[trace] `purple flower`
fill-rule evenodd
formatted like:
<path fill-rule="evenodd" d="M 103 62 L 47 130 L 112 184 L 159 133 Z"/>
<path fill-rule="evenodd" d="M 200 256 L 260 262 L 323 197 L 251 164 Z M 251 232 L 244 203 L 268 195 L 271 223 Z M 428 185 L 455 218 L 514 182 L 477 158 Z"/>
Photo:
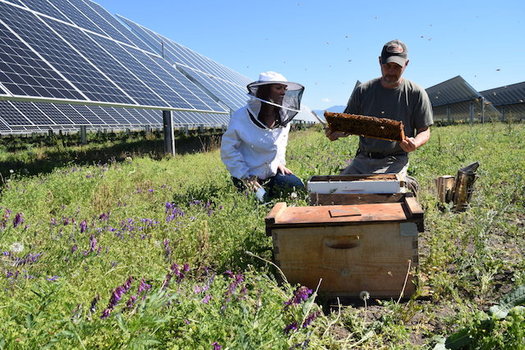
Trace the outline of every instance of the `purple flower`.
<path fill-rule="evenodd" d="M 166 213 L 168 214 L 166 218 L 166 222 L 170 222 L 174 220 L 177 216 L 178 217 L 184 216 L 184 212 L 178 208 L 176 207 L 171 203 L 167 202 L 166 205 Z"/>
<path fill-rule="evenodd" d="M 32 254 L 34 253 L 29 253 L 23 258 L 16 258 L 14 262 L 14 266 L 21 266 L 29 263 L 30 264 L 37 262 L 42 254 L 44 253 L 40 253 Z"/>
<path fill-rule="evenodd" d="M 132 295 L 129 299 L 126 304 L 126 308 L 131 309 L 135 303 L 138 297 L 137 295 Z"/>
<path fill-rule="evenodd" d="M 109 317 L 110 313 L 111 313 L 112 309 L 108 308 L 106 308 L 103 312 L 101 316 L 101 319 L 105 319 L 105 318 Z"/>
<path fill-rule="evenodd" d="M 112 311 L 119 302 L 124 294 L 130 289 L 133 278 L 134 277 L 130 276 L 123 285 L 119 286 L 115 288 L 110 298 L 110 300 L 107 307 L 106 308 L 103 312 L 101 316 L 102 319 L 107 318 Z"/>
<path fill-rule="evenodd" d="M 133 277 L 131 275 L 122 286 L 124 289 L 124 293 L 128 291 L 131 287 L 131 285 L 133 281 Z"/>
<path fill-rule="evenodd" d="M 47 278 L 48 281 L 52 281 L 52 282 L 56 281 L 59 277 L 60 276 L 55 276 L 57 275 Z"/>
<path fill-rule="evenodd" d="M 213 344 L 212 342 L 213 350 L 221 350 L 222 348 L 222 347 L 218 342 L 214 342 Z"/>
<path fill-rule="evenodd" d="M 202 286 L 195 285 L 194 288 L 194 292 L 195 294 L 199 294 L 208 290 L 209 289 L 209 285 L 205 285 L 201 287 Z"/>
<path fill-rule="evenodd" d="M 172 270 L 173 275 L 177 277 L 177 282 L 180 282 L 183 278 L 184 280 L 185 275 L 189 270 L 190 269 L 188 264 L 184 264 L 182 268 L 182 269 L 175 263 L 173 263 L 171 267 L 171 272 Z"/>
<path fill-rule="evenodd" d="M 91 235 L 90 238 L 90 247 L 89 252 L 94 252 L 97 248 L 97 240 L 95 236 L 93 235 Z"/>
<path fill-rule="evenodd" d="M 303 321 L 302 327 L 304 328 L 308 327 L 319 315 L 320 314 L 319 310 L 308 315 L 304 322 Z"/>
<path fill-rule="evenodd" d="M 295 292 L 293 297 L 285 303 L 286 306 L 294 304 L 299 304 L 302 302 L 307 300 L 309 296 L 314 291 L 304 286 L 300 286 L 302 287 L 297 288 Z"/>
<path fill-rule="evenodd" d="M 298 329 L 298 327 L 297 322 L 292 322 L 291 324 L 287 325 L 284 329 L 284 333 L 287 334 Z"/>
<path fill-rule="evenodd" d="M 212 295 L 207 295 L 203 298 L 202 298 L 201 302 L 205 304 L 208 304 L 212 297 L 210 296 Z"/>
<path fill-rule="evenodd" d="M 84 233 L 87 229 L 87 223 L 84 219 L 80 224 L 80 233 Z"/>
<path fill-rule="evenodd" d="M 13 227 L 17 227 L 18 226 L 24 222 L 23 214 L 21 213 L 17 213 L 13 221 Z"/>
<path fill-rule="evenodd" d="M 241 274 L 234 274 L 230 271 L 229 270 L 225 272 L 226 275 L 235 280 L 231 282 L 226 293 L 226 295 L 232 295 L 240 284 L 244 281 L 244 276 Z"/>
<path fill-rule="evenodd" d="M 142 278 L 139 285 L 137 292 L 139 294 L 143 292 L 145 292 L 151 289 L 151 285 L 146 283 L 146 282 L 144 278 Z"/>
<path fill-rule="evenodd" d="M 171 248 L 169 243 L 170 243 L 169 239 L 164 239 L 163 243 L 164 249 L 164 253 L 166 260 L 169 260 L 171 256 L 172 252 Z"/>
<path fill-rule="evenodd" d="M 107 213 L 103 213 L 99 215 L 99 220 L 103 221 L 107 221 L 109 218 L 109 212 Z"/>

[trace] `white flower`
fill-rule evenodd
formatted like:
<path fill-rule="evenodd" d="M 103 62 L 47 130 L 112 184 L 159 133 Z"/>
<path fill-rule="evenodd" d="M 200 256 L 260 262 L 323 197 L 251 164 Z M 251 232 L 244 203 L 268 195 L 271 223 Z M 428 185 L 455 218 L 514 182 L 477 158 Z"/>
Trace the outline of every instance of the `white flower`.
<path fill-rule="evenodd" d="M 24 249 L 24 245 L 22 243 L 16 242 L 11 245 L 11 249 L 10 250 L 15 253 L 19 253 L 23 251 Z"/>

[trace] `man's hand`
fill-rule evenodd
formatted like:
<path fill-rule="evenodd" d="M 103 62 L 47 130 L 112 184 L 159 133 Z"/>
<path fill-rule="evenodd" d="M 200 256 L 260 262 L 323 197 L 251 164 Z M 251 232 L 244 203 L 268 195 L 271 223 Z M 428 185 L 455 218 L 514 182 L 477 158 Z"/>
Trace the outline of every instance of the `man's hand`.
<path fill-rule="evenodd" d="M 326 128 L 325 130 L 325 134 L 328 138 L 330 141 L 334 141 L 342 137 L 347 137 L 349 134 L 345 132 L 337 131 L 333 131 L 329 128 Z"/>
<path fill-rule="evenodd" d="M 417 148 L 417 146 L 415 142 L 415 139 L 411 137 L 406 137 L 404 140 L 399 143 L 400 146 L 402 150 L 408 153 L 408 152 L 412 152 L 416 150 Z"/>
<path fill-rule="evenodd" d="M 417 134 L 415 138 L 409 137 L 405 138 L 405 140 L 401 141 L 399 144 L 402 150 L 406 152 L 412 152 L 416 150 L 418 148 L 422 146 L 429 140 L 430 136 L 430 128 L 426 127 L 417 130 Z"/>

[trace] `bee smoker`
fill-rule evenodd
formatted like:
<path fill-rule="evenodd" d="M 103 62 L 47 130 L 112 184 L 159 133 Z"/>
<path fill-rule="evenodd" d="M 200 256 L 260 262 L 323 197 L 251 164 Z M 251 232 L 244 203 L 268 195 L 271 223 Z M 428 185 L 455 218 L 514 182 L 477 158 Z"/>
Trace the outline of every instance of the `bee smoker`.
<path fill-rule="evenodd" d="M 462 211 L 466 210 L 469 202 L 472 196 L 474 188 L 473 186 L 477 178 L 476 171 L 479 166 L 479 162 L 475 162 L 459 170 L 455 178 L 454 188 L 452 194 L 453 210 L 458 211 Z"/>

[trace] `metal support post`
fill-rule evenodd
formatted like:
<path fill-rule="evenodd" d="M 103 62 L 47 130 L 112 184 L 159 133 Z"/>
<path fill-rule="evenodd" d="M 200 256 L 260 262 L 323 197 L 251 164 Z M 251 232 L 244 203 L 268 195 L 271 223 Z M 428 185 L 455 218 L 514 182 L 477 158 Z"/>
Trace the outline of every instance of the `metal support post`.
<path fill-rule="evenodd" d="M 166 154 L 168 154 L 175 155 L 175 145 L 173 131 L 173 126 L 172 115 L 171 111 L 162 111 L 163 115 L 163 121 L 164 143 L 164 150 Z"/>
<path fill-rule="evenodd" d="M 80 128 L 80 136 L 82 146 L 87 144 L 87 127 L 85 125 L 81 125 Z"/>

